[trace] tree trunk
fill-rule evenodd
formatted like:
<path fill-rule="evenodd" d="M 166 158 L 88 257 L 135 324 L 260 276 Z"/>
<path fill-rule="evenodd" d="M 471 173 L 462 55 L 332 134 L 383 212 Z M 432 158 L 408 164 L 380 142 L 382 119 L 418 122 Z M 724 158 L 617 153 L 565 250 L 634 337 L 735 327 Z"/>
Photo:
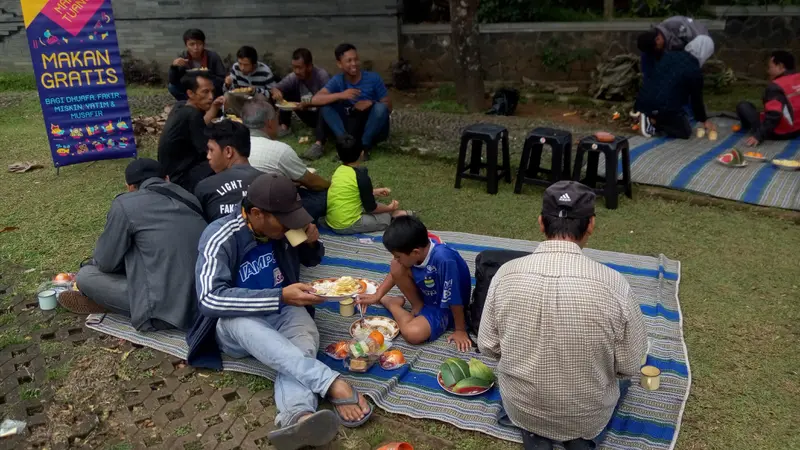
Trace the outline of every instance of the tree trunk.
<path fill-rule="evenodd" d="M 450 0 L 451 34 L 451 50 L 456 67 L 454 75 L 457 93 L 460 103 L 464 104 L 469 112 L 478 112 L 485 109 L 484 96 L 484 85 L 480 54 L 480 39 L 477 16 L 479 0 Z"/>
<path fill-rule="evenodd" d="M 613 19 L 615 10 L 614 0 L 604 0 L 604 18 L 605 20 L 609 20 Z"/>

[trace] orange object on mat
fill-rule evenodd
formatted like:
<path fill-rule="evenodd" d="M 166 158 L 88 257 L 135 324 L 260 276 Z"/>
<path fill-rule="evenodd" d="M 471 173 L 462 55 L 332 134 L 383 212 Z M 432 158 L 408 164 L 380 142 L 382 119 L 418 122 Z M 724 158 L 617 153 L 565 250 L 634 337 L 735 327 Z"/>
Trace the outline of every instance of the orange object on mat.
<path fill-rule="evenodd" d="M 384 445 L 376 450 L 413 450 L 413 446 L 411 444 L 404 442 L 395 442 Z"/>
<path fill-rule="evenodd" d="M 733 132 L 737 132 L 741 131 L 741 127 L 742 128 L 740 124 L 736 124 L 732 126 L 732 130 Z"/>
<path fill-rule="evenodd" d="M 595 138 L 600 142 L 609 143 L 614 141 L 615 137 L 613 134 L 607 132 L 599 131 L 594 134 Z"/>

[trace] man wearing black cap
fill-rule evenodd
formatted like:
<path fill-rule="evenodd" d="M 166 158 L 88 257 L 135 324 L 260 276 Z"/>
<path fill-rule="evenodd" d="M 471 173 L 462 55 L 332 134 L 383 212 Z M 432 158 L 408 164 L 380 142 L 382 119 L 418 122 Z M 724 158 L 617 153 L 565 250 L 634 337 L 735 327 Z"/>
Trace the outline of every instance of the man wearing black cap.
<path fill-rule="evenodd" d="M 367 420 L 372 410 L 365 398 L 327 366 L 316 359 L 320 336 L 312 318 L 313 306 L 323 302 L 310 285 L 298 283 L 300 264 L 313 267 L 321 262 L 325 251 L 311 217 L 303 208 L 296 188 L 290 179 L 280 174 L 264 174 L 252 181 L 239 211 L 215 221 L 202 234 L 196 270 L 196 284 L 200 317 L 186 338 L 189 346 L 188 362 L 193 366 L 222 369 L 221 352 L 236 358 L 253 357 L 277 371 L 275 386 L 278 430 L 269 434 L 270 443 L 280 450 L 323 445 L 335 438 L 340 421 L 345 426 L 359 426 Z M 328 410 L 317 411 L 318 396 L 326 397 L 335 405 L 336 413 Z"/>
<path fill-rule="evenodd" d="M 638 373 L 647 350 L 647 340 L 640 307 L 628 283 L 620 273 L 585 256 L 582 251 L 595 227 L 594 190 L 574 181 L 559 181 L 546 190 L 538 223 L 547 240 L 539 244 L 533 254 L 506 263 L 498 270 L 491 283 L 484 307 L 478 337 L 479 351 L 500 360 L 497 373 L 503 405 L 511 423 L 521 429 L 525 449 L 550 450 L 555 442 L 562 442 L 567 450 L 593 449 L 602 442 L 605 430 L 632 377 Z"/>
<path fill-rule="evenodd" d="M 189 330 L 196 318 L 196 299 L 194 289 L 194 267 L 197 257 L 197 245 L 206 224 L 200 213 L 200 205 L 194 196 L 168 180 L 161 165 L 155 160 L 143 158 L 132 161 L 124 171 L 128 192 L 115 197 L 108 213 L 105 228 L 96 244 L 92 263 L 81 268 L 76 281 L 79 291 L 66 291 L 59 296 L 59 301 L 66 309 L 78 313 L 112 312 L 129 316 L 134 327 L 141 331 L 174 328 Z"/>

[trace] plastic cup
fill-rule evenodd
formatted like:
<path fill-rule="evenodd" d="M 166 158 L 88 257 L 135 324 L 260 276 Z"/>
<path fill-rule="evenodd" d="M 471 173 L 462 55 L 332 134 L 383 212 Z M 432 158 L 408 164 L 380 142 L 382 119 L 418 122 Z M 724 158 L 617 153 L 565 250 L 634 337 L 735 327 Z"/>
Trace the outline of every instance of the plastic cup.
<path fill-rule="evenodd" d="M 354 299 L 350 298 L 340 301 L 340 313 L 342 316 L 349 317 L 355 315 L 355 310 Z"/>
<path fill-rule="evenodd" d="M 56 308 L 57 304 L 57 295 L 56 291 L 52 289 L 49 289 L 41 292 L 37 295 L 40 309 L 43 310 L 51 310 Z"/>

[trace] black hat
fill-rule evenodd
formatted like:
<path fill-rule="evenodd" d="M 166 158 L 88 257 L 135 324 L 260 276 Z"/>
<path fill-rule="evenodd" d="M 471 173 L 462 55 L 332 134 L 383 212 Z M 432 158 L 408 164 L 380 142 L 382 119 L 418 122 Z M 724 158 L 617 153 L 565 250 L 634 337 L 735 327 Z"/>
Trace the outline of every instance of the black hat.
<path fill-rule="evenodd" d="M 593 190 L 587 186 L 575 181 L 559 181 L 547 188 L 544 194 L 543 199 L 542 215 L 556 217 L 562 217 L 579 219 L 591 217 L 595 215 L 595 210 L 594 205 L 596 196 Z"/>
<path fill-rule="evenodd" d="M 275 216 L 281 224 L 290 229 L 301 229 L 312 222 L 312 218 L 303 207 L 301 199 L 292 180 L 281 174 L 268 173 L 258 176 L 250 185 L 247 191 L 247 198 L 252 205 Z"/>
<path fill-rule="evenodd" d="M 164 179 L 166 175 L 162 166 L 159 162 L 152 159 L 144 158 L 139 158 L 129 163 L 125 170 L 125 176 L 126 184 L 131 185 L 138 185 L 149 178 L 157 177 L 156 178 Z"/>

